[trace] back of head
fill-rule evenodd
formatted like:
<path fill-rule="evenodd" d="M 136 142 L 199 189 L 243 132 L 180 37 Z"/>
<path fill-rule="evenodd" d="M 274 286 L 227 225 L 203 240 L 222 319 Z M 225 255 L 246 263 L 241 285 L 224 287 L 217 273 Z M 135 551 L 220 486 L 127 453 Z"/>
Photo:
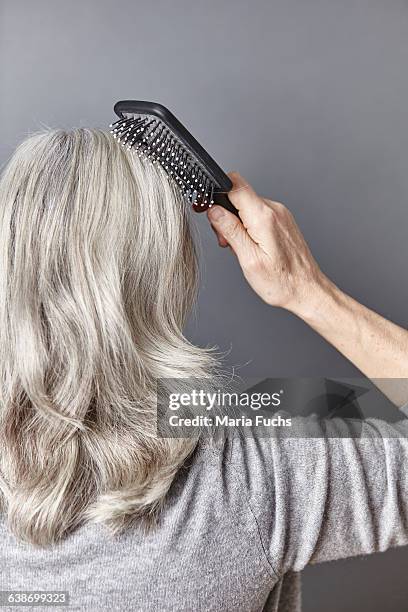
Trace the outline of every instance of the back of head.
<path fill-rule="evenodd" d="M 182 327 L 195 296 L 197 264 L 185 205 L 161 169 L 139 159 L 135 153 L 124 149 L 108 134 L 95 129 L 51 130 L 28 138 L 15 152 L 0 180 L 0 483 L 2 510 L 12 531 L 20 538 L 41 546 L 54 542 L 85 520 L 104 522 L 115 531 L 137 517 L 151 516 L 161 505 L 179 467 L 194 447 L 194 441 L 156 438 L 156 379 L 207 375 L 214 362 L 207 352 L 190 345 L 182 335 Z"/>

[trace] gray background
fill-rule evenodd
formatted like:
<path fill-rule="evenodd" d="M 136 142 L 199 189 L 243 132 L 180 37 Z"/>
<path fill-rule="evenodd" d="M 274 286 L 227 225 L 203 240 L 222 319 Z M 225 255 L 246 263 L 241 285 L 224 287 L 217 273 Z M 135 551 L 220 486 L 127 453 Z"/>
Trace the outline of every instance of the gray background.
<path fill-rule="evenodd" d="M 403 326 L 408 326 L 407 240 L 408 214 L 408 2 L 395 0 L 211 0 L 150 0 L 146 3 L 122 0 L 4 0 L 0 4 L 0 163 L 4 163 L 21 137 L 43 126 L 106 125 L 112 118 L 111 106 L 118 98 L 141 98 L 163 102 L 177 114 L 226 169 L 238 169 L 262 194 L 284 202 L 293 211 L 323 269 L 347 292 Z M 247 376 L 353 376 L 357 371 L 294 316 L 265 306 L 245 284 L 232 254 L 218 248 L 204 216 L 197 218 L 204 254 L 202 291 L 197 312 L 187 331 L 194 342 L 219 346 L 228 352 L 227 363 L 241 367 Z M 408 551 L 400 550 L 362 560 L 342 561 L 307 569 L 304 575 L 305 611 L 400 611 L 408 609 L 408 589 L 404 567 L 408 560 Z"/>

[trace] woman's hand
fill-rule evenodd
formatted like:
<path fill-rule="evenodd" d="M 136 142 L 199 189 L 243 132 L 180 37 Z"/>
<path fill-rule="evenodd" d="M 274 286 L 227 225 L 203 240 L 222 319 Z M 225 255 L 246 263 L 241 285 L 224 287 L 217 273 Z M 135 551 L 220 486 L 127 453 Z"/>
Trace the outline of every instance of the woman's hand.
<path fill-rule="evenodd" d="M 299 314 L 309 306 L 320 286 L 325 283 L 325 278 L 313 257 L 290 211 L 282 204 L 258 196 L 249 184 L 238 173 L 233 173 L 229 176 L 234 183 L 228 197 L 239 212 L 240 219 L 220 206 L 213 206 L 207 213 L 211 224 L 217 235 L 220 246 L 230 246 L 237 257 L 245 277 L 257 294 L 268 304 L 285 308 Z"/>
<path fill-rule="evenodd" d="M 220 246 L 230 246 L 236 255 L 247 281 L 261 298 L 269 304 L 286 308 L 301 318 L 336 348 L 379 387 L 395 404 L 401 406 L 408 401 L 408 332 L 364 306 L 343 292 L 322 273 L 312 255 L 292 215 L 283 205 L 258 196 L 243 178 L 235 173 L 230 175 L 233 182 L 233 190 L 228 194 L 231 201 L 238 210 L 240 218 L 216 205 L 207 212 L 211 224 L 217 235 Z"/>

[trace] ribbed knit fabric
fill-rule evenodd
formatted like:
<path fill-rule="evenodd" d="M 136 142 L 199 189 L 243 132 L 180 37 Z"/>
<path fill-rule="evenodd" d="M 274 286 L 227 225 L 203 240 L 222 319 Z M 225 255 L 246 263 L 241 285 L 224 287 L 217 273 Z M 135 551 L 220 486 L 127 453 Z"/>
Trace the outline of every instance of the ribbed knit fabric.
<path fill-rule="evenodd" d="M 8 531 L 4 522 L 0 523 L 0 589 L 5 590 L 65 590 L 70 592 L 69 610 L 94 612 L 98 610 L 155 612 L 159 611 L 268 612 L 298 612 L 301 606 L 299 572 L 306 564 L 371 553 L 408 543 L 408 431 L 405 421 L 393 426 L 376 420 L 364 424 L 362 438 L 339 439 L 329 436 L 352 434 L 352 423 L 333 419 L 326 426 L 327 438 L 301 439 L 282 439 L 278 432 L 275 438 L 251 439 L 235 434 L 219 448 L 203 443 L 182 469 L 172 488 L 158 527 L 148 535 L 136 528 L 117 538 L 110 537 L 102 526 L 84 525 L 58 545 L 46 550 L 39 550 L 17 541 Z M 320 426 L 315 422 L 313 435 L 318 435 Z M 10 612 L 21 608 L 7 607 Z"/>

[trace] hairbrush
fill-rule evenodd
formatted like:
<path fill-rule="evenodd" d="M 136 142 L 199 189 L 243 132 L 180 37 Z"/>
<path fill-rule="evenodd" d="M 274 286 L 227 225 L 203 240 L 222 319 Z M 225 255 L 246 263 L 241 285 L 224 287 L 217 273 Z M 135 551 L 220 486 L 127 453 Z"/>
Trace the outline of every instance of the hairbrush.
<path fill-rule="evenodd" d="M 239 214 L 228 198 L 227 193 L 232 189 L 232 182 L 215 161 L 173 114 L 163 105 L 146 101 L 125 100 L 117 102 L 113 110 L 120 119 L 111 124 L 111 133 L 123 146 L 136 151 L 139 156 L 149 160 L 154 164 L 160 164 L 170 178 L 180 189 L 184 197 L 193 207 L 196 212 L 205 211 L 214 204 L 220 205 L 235 214 Z"/>

